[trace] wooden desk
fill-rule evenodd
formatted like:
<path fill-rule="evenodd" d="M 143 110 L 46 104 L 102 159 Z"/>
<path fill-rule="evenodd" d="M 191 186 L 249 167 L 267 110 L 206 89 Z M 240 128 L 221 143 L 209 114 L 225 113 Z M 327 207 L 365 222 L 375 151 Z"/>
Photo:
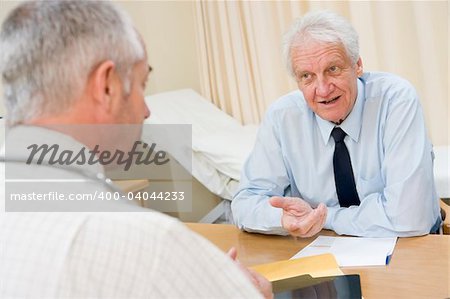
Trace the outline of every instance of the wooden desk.
<path fill-rule="evenodd" d="M 365 299 L 378 298 L 445 298 L 450 297 L 450 279 L 449 258 L 450 236 L 436 235 L 429 235 L 424 237 L 400 238 L 397 244 L 391 261 L 388 266 L 370 267 L 349 267 L 341 268 L 345 274 L 360 274 L 363 295 Z M 201 235 L 202 235 L 224 251 L 233 246 L 238 249 L 238 259 L 248 266 L 288 259 L 301 249 L 311 242 L 315 238 L 299 239 L 295 240 L 291 237 L 273 236 L 246 233 L 240 231 L 232 225 L 204 224 L 196 224 L 192 223 L 187 226 Z M 330 231 L 321 231 L 322 235 L 336 235 Z"/>

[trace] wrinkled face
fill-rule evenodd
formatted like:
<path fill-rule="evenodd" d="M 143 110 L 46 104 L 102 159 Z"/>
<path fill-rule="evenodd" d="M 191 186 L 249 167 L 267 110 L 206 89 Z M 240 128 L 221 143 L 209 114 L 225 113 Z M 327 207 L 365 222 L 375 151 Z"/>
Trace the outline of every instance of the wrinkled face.
<path fill-rule="evenodd" d="M 315 113 L 323 119 L 336 123 L 340 123 L 346 118 L 353 108 L 357 95 L 357 79 L 362 73 L 362 63 L 360 58 L 355 65 L 353 64 L 347 54 L 344 47 L 340 44 L 335 44 L 312 41 L 310 41 L 305 45 L 298 46 L 291 49 L 292 64 L 294 72 L 299 88 L 302 92 L 309 107 Z"/>

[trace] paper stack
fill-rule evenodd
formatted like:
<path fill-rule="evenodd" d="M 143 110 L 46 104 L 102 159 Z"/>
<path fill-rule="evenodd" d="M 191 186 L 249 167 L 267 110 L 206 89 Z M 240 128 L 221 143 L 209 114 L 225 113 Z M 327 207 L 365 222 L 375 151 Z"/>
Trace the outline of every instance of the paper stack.
<path fill-rule="evenodd" d="M 336 237 L 320 236 L 290 259 L 294 259 L 314 256 L 327 253 L 333 254 L 336 259 L 339 266 L 344 267 L 349 266 L 370 266 L 387 265 L 394 250 L 397 238 L 372 238 L 350 237 Z"/>

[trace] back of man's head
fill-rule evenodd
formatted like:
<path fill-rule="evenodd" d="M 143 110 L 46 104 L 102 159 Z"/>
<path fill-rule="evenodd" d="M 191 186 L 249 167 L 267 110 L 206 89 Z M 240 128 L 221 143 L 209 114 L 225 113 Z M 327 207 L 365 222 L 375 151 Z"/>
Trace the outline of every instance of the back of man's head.
<path fill-rule="evenodd" d="M 82 93 L 90 73 L 97 65 L 106 60 L 114 61 L 116 70 L 124 82 L 125 90 L 129 89 L 129 74 L 134 63 L 144 58 L 145 51 L 138 35 L 128 17 L 118 9 L 113 3 L 105 1 L 32 1 L 22 3 L 9 14 L 2 26 L 0 34 L 0 72 L 3 80 L 5 105 L 7 111 L 6 118 L 9 125 L 15 125 L 39 117 L 51 116 L 67 110 Z"/>

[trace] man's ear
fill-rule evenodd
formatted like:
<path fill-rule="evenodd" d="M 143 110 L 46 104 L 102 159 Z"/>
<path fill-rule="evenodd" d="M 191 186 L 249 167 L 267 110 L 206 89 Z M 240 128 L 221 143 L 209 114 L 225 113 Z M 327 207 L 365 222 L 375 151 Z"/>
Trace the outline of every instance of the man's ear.
<path fill-rule="evenodd" d="M 120 82 L 116 73 L 115 66 L 114 62 L 107 60 L 98 65 L 91 74 L 91 90 L 95 104 L 109 111 L 114 98 L 118 92 L 118 85 Z"/>
<path fill-rule="evenodd" d="M 360 56 L 356 64 L 357 74 L 358 77 L 362 76 L 363 72 L 363 66 L 361 57 Z"/>

